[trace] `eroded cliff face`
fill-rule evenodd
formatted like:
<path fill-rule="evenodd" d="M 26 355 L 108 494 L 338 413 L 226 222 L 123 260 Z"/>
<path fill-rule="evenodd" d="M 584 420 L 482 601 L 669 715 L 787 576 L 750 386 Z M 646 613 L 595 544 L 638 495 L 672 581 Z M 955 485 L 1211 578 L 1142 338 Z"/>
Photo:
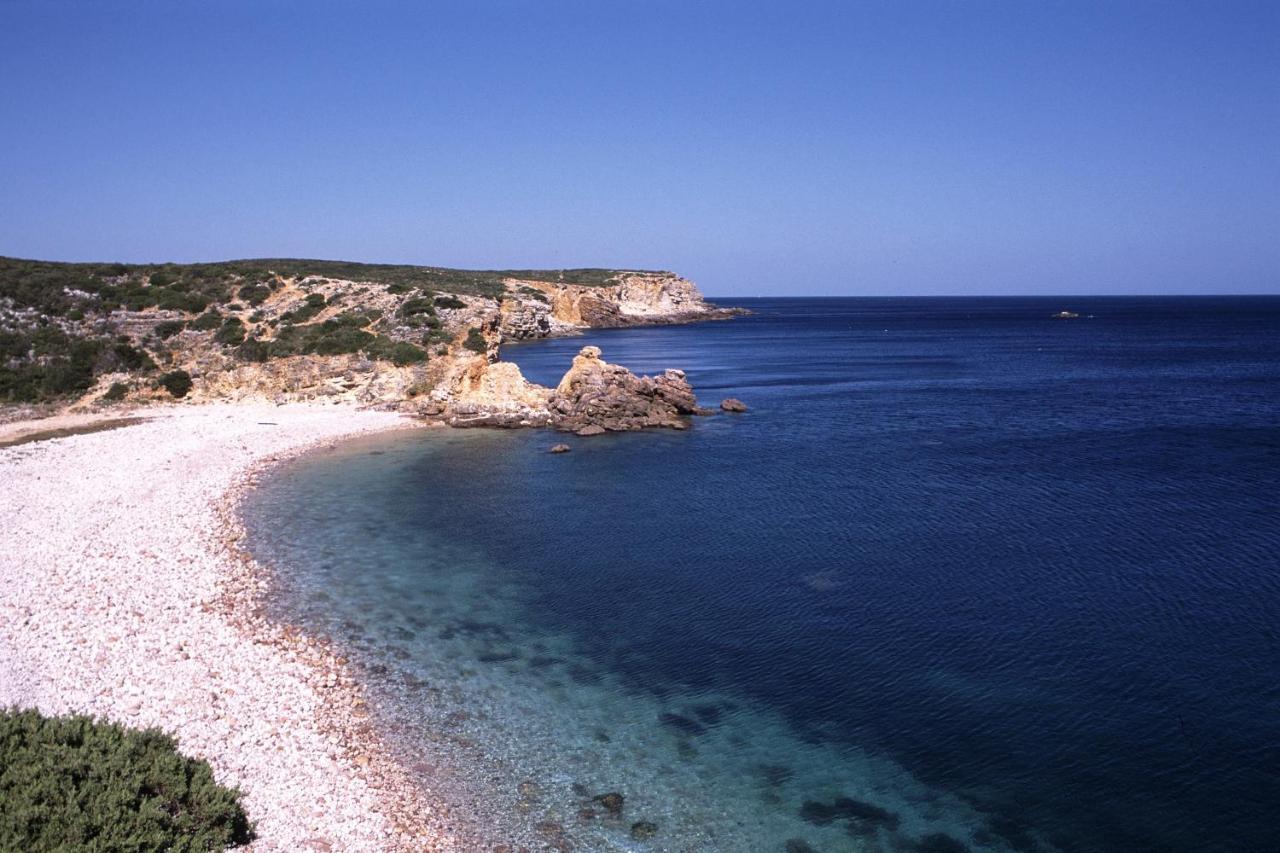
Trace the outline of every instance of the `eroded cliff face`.
<path fill-rule="evenodd" d="M 457 293 L 376 281 L 358 281 L 311 275 L 273 276 L 252 286 L 259 288 L 251 305 L 235 301 L 216 305 L 199 316 L 171 310 L 116 311 L 101 324 L 154 357 L 157 371 L 185 371 L 191 378 L 190 400 L 333 401 L 400 410 L 459 426 L 548 426 L 569 430 L 626 430 L 658 426 L 681 428 L 687 415 L 700 411 L 682 372 L 672 369 L 656 377 L 639 377 L 602 359 L 599 350 L 590 346 L 577 356 L 556 390 L 529 383 L 515 364 L 501 361 L 502 342 L 580 333 L 584 329 L 722 319 L 737 313 L 707 303 L 692 282 L 673 274 L 622 271 L 589 285 L 515 276 L 487 282 L 483 293 Z M 173 399 L 163 383 L 123 371 L 104 374 L 81 403 L 94 406 L 113 388 L 125 387 L 123 402 Z"/>
<path fill-rule="evenodd" d="M 705 301 L 693 282 L 671 273 L 628 272 L 619 274 L 614 285 L 589 287 L 514 279 L 508 282 L 510 297 L 504 303 L 501 332 L 510 341 L 572 333 L 588 328 L 609 328 L 644 325 L 684 323 L 727 318 L 742 312 L 732 309 L 723 309 Z"/>

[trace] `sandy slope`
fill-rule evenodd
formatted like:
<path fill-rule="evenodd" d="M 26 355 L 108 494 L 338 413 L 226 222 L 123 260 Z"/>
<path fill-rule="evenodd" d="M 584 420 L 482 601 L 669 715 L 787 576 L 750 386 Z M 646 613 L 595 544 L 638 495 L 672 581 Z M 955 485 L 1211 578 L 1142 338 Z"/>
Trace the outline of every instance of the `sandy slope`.
<path fill-rule="evenodd" d="M 359 738 L 360 694 L 328 651 L 244 613 L 253 577 L 230 540 L 226 519 L 227 497 L 259 464 L 341 436 L 408 425 L 400 416 L 333 407 L 212 405 L 145 412 L 152 419 L 134 426 L 0 449 L 0 705 L 34 706 L 51 713 L 82 711 L 138 726 L 158 726 L 176 735 L 184 752 L 210 760 L 218 779 L 244 790 L 246 810 L 258 826 L 257 850 L 453 849 L 421 803 L 405 810 L 406 795 L 374 743 Z M 228 597 L 228 584 L 241 590 Z"/>

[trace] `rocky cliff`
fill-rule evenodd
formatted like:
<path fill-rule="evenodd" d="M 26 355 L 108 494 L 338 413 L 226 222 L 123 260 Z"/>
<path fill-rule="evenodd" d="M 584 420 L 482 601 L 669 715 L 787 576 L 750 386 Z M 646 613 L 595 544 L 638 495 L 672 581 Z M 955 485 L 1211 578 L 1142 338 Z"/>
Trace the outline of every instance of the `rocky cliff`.
<path fill-rule="evenodd" d="M 289 260 L 246 261 L 192 266 L 70 265 L 0 259 L 0 401 L 20 402 L 49 397 L 80 407 L 171 399 L 327 400 L 403 410 L 456 425 L 541 426 L 622 430 L 656 426 L 679 427 L 697 407 L 683 374 L 671 370 L 658 377 L 639 377 L 604 361 L 593 347 L 582 351 L 556 390 L 528 383 L 515 365 L 500 361 L 502 342 L 577 333 L 585 329 L 722 319 L 739 312 L 707 304 L 692 282 L 667 272 L 596 270 L 475 272 L 426 267 L 404 267 Z"/>
<path fill-rule="evenodd" d="M 506 339 L 517 340 L 569 333 L 588 328 L 610 328 L 642 325 L 684 323 L 729 317 L 741 312 L 731 309 L 722 309 L 707 303 L 693 283 L 672 273 L 624 272 L 618 274 L 613 283 L 605 286 L 582 286 L 513 279 L 509 281 L 511 299 L 504 301 L 500 330 Z"/>

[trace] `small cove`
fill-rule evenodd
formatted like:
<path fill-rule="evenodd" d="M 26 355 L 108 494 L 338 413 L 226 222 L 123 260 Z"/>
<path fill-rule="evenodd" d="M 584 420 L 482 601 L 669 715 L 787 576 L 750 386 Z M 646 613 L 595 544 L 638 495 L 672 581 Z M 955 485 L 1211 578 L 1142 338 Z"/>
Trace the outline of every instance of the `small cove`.
<path fill-rule="evenodd" d="M 1039 300 L 781 300 L 733 323 L 610 332 L 504 349 L 534 381 L 552 382 L 583 343 L 640 372 L 684 366 L 705 403 L 738 395 L 753 411 L 697 420 L 694 430 L 580 440 L 562 457 L 545 452 L 560 437 L 544 432 L 427 432 L 359 439 L 303 458 L 266 479 L 245 510 L 254 552 L 279 569 L 275 615 L 334 638 L 364 671 L 377 701 L 375 711 L 425 785 L 482 841 L 592 850 L 850 850 L 945 850 L 952 840 L 974 850 L 1227 849 L 1266 838 L 1265 805 L 1276 792 L 1262 771 L 1276 703 L 1265 631 L 1278 606 L 1274 577 L 1263 570 L 1278 536 L 1266 495 L 1276 473 L 1274 340 L 1231 300 L 1095 300 L 1099 324 L 1045 322 L 1055 303 Z M 620 814 L 596 797 L 624 794 Z"/>

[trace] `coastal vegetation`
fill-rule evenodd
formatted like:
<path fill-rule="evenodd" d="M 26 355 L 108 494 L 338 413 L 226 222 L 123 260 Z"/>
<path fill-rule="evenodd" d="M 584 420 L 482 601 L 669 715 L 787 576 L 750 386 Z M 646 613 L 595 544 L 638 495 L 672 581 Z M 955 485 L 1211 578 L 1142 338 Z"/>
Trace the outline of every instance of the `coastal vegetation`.
<path fill-rule="evenodd" d="M 156 730 L 137 731 L 79 716 L 49 718 L 33 710 L 0 712 L 0 839 L 0 849 L 18 851 L 127 850 L 210 851 L 248 843 L 254 835 L 235 790 L 218 785 L 208 764 L 179 755 L 173 739 Z"/>
<path fill-rule="evenodd" d="M 179 369 L 162 375 L 159 379 L 159 384 L 175 398 L 183 398 L 191 389 L 193 384 L 191 376 L 187 371 Z"/>
<path fill-rule="evenodd" d="M 608 286 L 618 284 L 625 270 L 583 268 L 560 270 L 464 270 L 439 267 L 296 259 L 259 259 L 200 264 L 62 263 L 0 257 L 0 295 L 13 300 L 16 306 L 32 308 L 59 317 L 76 308 L 122 308 L 137 311 L 152 307 L 196 313 L 214 303 L 230 301 L 235 295 L 255 308 L 270 296 L 273 282 L 283 279 L 319 278 L 394 285 L 403 293 L 415 289 L 494 298 L 505 292 L 505 279 L 543 281 L 581 286 Z"/>
<path fill-rule="evenodd" d="M 92 386 L 97 375 L 113 371 L 150 372 L 157 366 L 149 354 L 134 346 L 126 339 L 94 334 L 78 337 L 68 333 L 56 325 L 40 325 L 30 329 L 10 330 L 0 328 L 0 401 L 29 402 L 81 393 Z"/>
<path fill-rule="evenodd" d="M 528 281 L 592 287 L 618 284 L 630 271 L 602 269 L 468 271 L 437 267 L 294 259 L 262 259 L 199 264 L 57 263 L 0 257 L 0 403 L 42 403 L 79 397 L 93 391 L 102 401 L 117 401 L 139 389 L 161 389 L 178 398 L 190 391 L 196 363 L 229 366 L 228 359 L 256 363 L 294 356 L 355 354 L 401 367 L 427 362 L 430 352 L 446 355 L 464 329 L 460 347 L 486 353 L 489 344 L 462 309 L 490 310 L 507 295 L 507 287 Z M 521 284 L 515 294 L 545 304 L 548 298 L 540 290 Z M 380 300 L 386 311 L 370 306 Z"/>
<path fill-rule="evenodd" d="M 463 345 L 467 349 L 477 353 L 483 354 L 487 351 L 488 345 L 480 329 L 473 327 L 468 330 L 468 334 Z"/>

